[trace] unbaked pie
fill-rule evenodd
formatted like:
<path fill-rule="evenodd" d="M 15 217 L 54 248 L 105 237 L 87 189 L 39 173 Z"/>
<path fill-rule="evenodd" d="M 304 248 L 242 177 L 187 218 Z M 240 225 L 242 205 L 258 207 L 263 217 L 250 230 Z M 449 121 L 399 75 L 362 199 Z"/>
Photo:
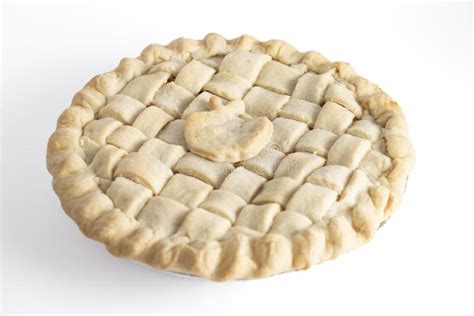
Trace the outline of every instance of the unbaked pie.
<path fill-rule="evenodd" d="M 94 77 L 75 95 L 70 106 L 59 117 L 56 130 L 49 139 L 47 159 L 48 170 L 53 176 L 53 186 L 66 213 L 74 220 L 85 235 L 105 244 L 110 252 L 117 256 L 135 259 L 161 269 L 217 280 L 259 278 L 292 270 L 305 269 L 360 246 L 372 238 L 379 227 L 400 204 L 408 174 L 414 162 L 413 150 L 408 137 L 406 120 L 396 102 L 376 85 L 357 75 L 348 63 L 330 61 L 314 50 L 303 54 L 285 42 L 277 40 L 262 42 L 246 35 L 229 41 L 217 34 L 209 34 L 202 40 L 178 39 L 165 46 L 151 44 L 136 58 L 124 58 L 115 70 Z"/>

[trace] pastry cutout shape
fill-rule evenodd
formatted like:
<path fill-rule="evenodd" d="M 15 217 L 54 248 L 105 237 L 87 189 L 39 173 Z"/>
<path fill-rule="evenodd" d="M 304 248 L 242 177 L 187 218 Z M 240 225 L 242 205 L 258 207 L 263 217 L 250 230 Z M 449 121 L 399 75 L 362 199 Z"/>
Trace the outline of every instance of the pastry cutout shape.
<path fill-rule="evenodd" d="M 255 156 L 267 145 L 271 138 L 273 131 L 273 126 L 268 118 L 264 117 L 251 117 L 245 113 L 245 103 L 241 100 L 232 101 L 224 106 L 218 97 L 212 97 L 209 101 L 209 107 L 210 111 L 192 113 L 186 120 L 184 130 L 184 134 L 186 143 L 191 152 L 204 158 L 217 162 L 237 162 L 251 158 Z"/>

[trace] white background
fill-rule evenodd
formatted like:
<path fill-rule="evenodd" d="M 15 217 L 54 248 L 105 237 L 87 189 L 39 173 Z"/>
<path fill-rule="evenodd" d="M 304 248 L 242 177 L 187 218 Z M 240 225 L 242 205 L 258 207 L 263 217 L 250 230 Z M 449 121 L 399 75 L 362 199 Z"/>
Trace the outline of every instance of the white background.
<path fill-rule="evenodd" d="M 472 314 L 473 276 L 474 225 L 473 184 L 474 106 L 472 94 L 472 8 L 470 4 L 326 5 L 290 0 L 272 4 L 254 1 L 198 1 L 131 2 L 11 2 L 3 5 L 2 112 L 2 312 L 216 312 L 231 311 L 237 313 L 256 311 L 266 315 L 277 311 L 294 314 L 307 311 L 316 314 L 362 314 L 366 315 L 412 313 L 462 315 Z M 136 56 L 149 43 L 166 43 L 177 37 L 202 38 L 207 32 L 220 32 L 229 39 L 247 33 L 261 40 L 285 39 L 301 50 L 319 50 L 330 59 L 349 61 L 360 74 L 377 83 L 398 101 L 408 118 L 417 155 L 417 165 L 411 176 L 403 205 L 367 246 L 304 272 L 289 273 L 263 280 L 219 283 L 167 274 L 136 263 L 114 258 L 99 244 L 83 237 L 72 221 L 63 213 L 50 184 L 51 179 L 45 168 L 45 150 L 48 136 L 54 129 L 56 118 L 69 103 L 72 97 L 93 75 L 113 69 L 123 56 Z"/>

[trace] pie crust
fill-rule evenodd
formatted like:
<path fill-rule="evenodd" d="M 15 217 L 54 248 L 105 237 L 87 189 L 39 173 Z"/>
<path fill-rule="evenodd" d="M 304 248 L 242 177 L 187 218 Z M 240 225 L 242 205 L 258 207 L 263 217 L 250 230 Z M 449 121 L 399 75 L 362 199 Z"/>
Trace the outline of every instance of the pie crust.
<path fill-rule="evenodd" d="M 53 187 L 60 199 L 63 208 L 86 236 L 103 243 L 113 255 L 137 260 L 160 269 L 217 280 L 260 278 L 292 270 L 306 269 L 315 264 L 334 258 L 367 242 L 400 204 L 409 172 L 414 164 L 414 151 L 409 140 L 406 120 L 397 103 L 376 85 L 359 76 L 348 63 L 331 62 L 318 52 L 300 52 L 284 41 L 276 40 L 261 42 L 248 35 L 229 40 L 217 34 L 209 34 L 203 40 L 177 39 L 166 46 L 151 44 L 136 58 L 124 58 L 114 70 L 94 77 L 74 96 L 71 105 L 59 117 L 56 130 L 48 140 L 47 167 L 53 178 Z"/>

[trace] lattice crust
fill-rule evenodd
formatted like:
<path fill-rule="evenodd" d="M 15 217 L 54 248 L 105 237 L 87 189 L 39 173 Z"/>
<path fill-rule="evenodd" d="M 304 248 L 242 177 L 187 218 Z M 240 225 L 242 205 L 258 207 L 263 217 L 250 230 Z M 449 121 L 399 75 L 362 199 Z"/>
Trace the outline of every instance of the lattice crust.
<path fill-rule="evenodd" d="M 152 190 L 156 194 L 160 191 L 168 180 L 173 174 L 170 168 L 152 155 L 145 153 L 130 153 L 117 164 L 114 174 L 115 177 L 126 177 Z"/>
<path fill-rule="evenodd" d="M 270 204 L 256 205 L 248 205 L 243 208 L 240 213 L 237 219 L 236 226 L 243 226 L 264 233 L 268 232 L 273 222 L 273 219 L 277 213 L 279 213 L 281 209 L 279 205 L 274 203 L 268 203 Z"/>
<path fill-rule="evenodd" d="M 337 192 L 327 188 L 309 183 L 305 183 L 297 190 L 288 203 L 286 210 L 288 211 L 297 212 L 307 216 L 309 218 L 314 222 L 320 222 L 337 198 Z"/>
<path fill-rule="evenodd" d="M 275 148 L 281 151 L 285 154 L 291 152 L 294 148 L 296 144 L 303 134 L 308 131 L 307 125 L 301 122 L 289 119 L 279 117 L 272 121 L 273 125 L 273 133 L 271 141 Z"/>
<path fill-rule="evenodd" d="M 197 112 L 207 111 L 209 110 L 208 105 L 211 97 L 217 97 L 217 96 L 205 91 L 200 94 L 195 98 L 193 100 L 189 105 L 184 111 L 182 114 L 181 119 L 185 119 L 191 114 Z M 227 104 L 227 100 L 226 100 L 222 98 L 218 97 L 219 99 L 224 105 Z"/>
<path fill-rule="evenodd" d="M 327 157 L 327 153 L 334 143 L 338 138 L 337 135 L 325 130 L 314 128 L 316 129 L 311 130 L 306 133 L 301 137 L 296 145 L 296 150 L 299 151 L 310 152 L 319 155 L 323 157 Z"/>
<path fill-rule="evenodd" d="M 142 145 L 138 152 L 150 154 L 159 160 L 163 163 L 170 168 L 174 167 L 174 166 L 182 156 L 186 154 L 186 149 L 182 146 L 170 144 L 160 140 L 156 138 L 151 138 Z"/>
<path fill-rule="evenodd" d="M 133 152 L 138 150 L 141 146 L 148 138 L 139 130 L 131 126 L 126 126 L 121 126 L 115 130 L 112 134 L 109 135 L 106 140 L 107 144 L 110 144 L 123 149 L 129 152 Z"/>
<path fill-rule="evenodd" d="M 196 208 L 207 196 L 212 190 L 212 186 L 204 182 L 193 177 L 188 176 L 181 174 L 175 174 L 167 183 L 160 194 L 160 196 L 171 198 L 191 208 Z"/>
<path fill-rule="evenodd" d="M 158 135 L 157 138 L 167 143 L 181 146 L 185 148 L 186 144 L 184 134 L 184 128 L 185 120 L 178 119 L 170 122 L 166 126 Z"/>
<path fill-rule="evenodd" d="M 315 170 L 308 176 L 306 181 L 317 185 L 324 186 L 335 191 L 339 194 L 341 194 L 347 184 L 349 177 L 351 174 L 351 169 L 347 167 L 339 165 L 328 165 Z"/>
<path fill-rule="evenodd" d="M 324 165 L 325 159 L 318 156 L 310 153 L 300 152 L 296 152 L 288 155 L 281 161 L 275 173 L 275 178 L 282 177 L 289 177 L 295 180 L 300 183 L 315 169 L 320 167 Z"/>
<path fill-rule="evenodd" d="M 170 74 L 175 77 L 181 70 L 186 64 L 185 62 L 179 59 L 172 58 L 171 60 L 162 62 L 151 67 L 147 73 L 152 74 L 158 72 L 165 72 Z"/>
<path fill-rule="evenodd" d="M 282 117 L 294 120 L 303 122 L 307 124 L 311 127 L 313 127 L 315 121 L 321 109 L 321 107 L 317 104 L 313 103 L 300 99 L 295 98 L 291 98 L 291 100 L 284 106 L 279 114 Z"/>
<path fill-rule="evenodd" d="M 300 185 L 300 182 L 294 179 L 287 177 L 280 177 L 271 180 L 265 183 L 262 189 L 252 202 L 255 204 L 272 203 L 276 203 L 284 207 L 289 199 L 297 189 Z"/>
<path fill-rule="evenodd" d="M 201 204 L 200 207 L 204 209 L 208 210 L 216 214 L 226 218 L 234 223 L 241 208 L 247 204 L 247 202 L 237 195 L 229 191 L 221 190 L 213 190 Z"/>
<path fill-rule="evenodd" d="M 317 104 L 322 105 L 324 99 L 324 95 L 326 90 L 330 84 L 334 82 L 334 77 L 331 72 L 330 72 L 319 75 L 312 73 L 307 73 L 300 77 L 297 82 L 295 89 L 293 91 L 292 96 L 295 98 L 304 100 L 313 103 Z"/>
<path fill-rule="evenodd" d="M 221 56 L 214 56 L 212 57 L 198 60 L 202 63 L 210 67 L 215 69 L 216 71 L 220 69 L 219 68 L 223 60 L 223 57 Z"/>
<path fill-rule="evenodd" d="M 84 128 L 83 133 L 83 137 L 91 140 L 99 145 L 105 145 L 107 137 L 113 133 L 117 129 L 123 125 L 122 123 L 110 117 L 104 117 L 104 118 L 91 121 Z"/>
<path fill-rule="evenodd" d="M 153 100 L 153 104 L 157 106 L 169 114 L 176 118 L 180 117 L 182 113 L 194 98 L 194 95 L 186 89 L 172 82 L 166 84 L 155 93 Z"/>
<path fill-rule="evenodd" d="M 348 127 L 352 124 L 354 118 L 354 114 L 342 106 L 336 103 L 332 102 L 326 102 L 322 108 L 315 122 L 314 127 L 318 129 L 322 129 L 339 135 L 343 134 Z"/>
<path fill-rule="evenodd" d="M 112 145 L 105 145 L 99 149 L 90 165 L 91 170 L 95 173 L 98 177 L 111 180 L 113 177 L 113 172 L 117 164 L 121 159 L 127 155 L 127 152 Z"/>
<path fill-rule="evenodd" d="M 204 158 L 202 158 L 193 154 L 187 154 L 178 161 L 174 168 L 174 172 L 182 173 L 190 176 L 195 177 L 211 185 L 215 188 L 218 188 L 228 174 L 232 172 L 235 168 L 229 163 L 219 163 L 210 161 Z"/>
<path fill-rule="evenodd" d="M 266 182 L 265 178 L 242 167 L 238 167 L 238 168 L 228 175 L 220 187 L 220 189 L 229 191 L 234 193 L 240 197 L 248 203 L 258 191 L 262 185 Z"/>
<path fill-rule="evenodd" d="M 145 109 L 145 105 L 137 100 L 128 96 L 118 94 L 110 98 L 108 103 L 99 111 L 98 116 L 99 118 L 110 117 L 114 118 L 123 123 L 129 125 L 134 122 L 140 112 L 141 112 Z"/>
<path fill-rule="evenodd" d="M 107 194 L 111 199 L 116 207 L 121 209 L 126 215 L 133 217 L 137 215 L 140 211 L 147 201 L 153 194 L 152 190 L 149 189 L 133 181 L 123 177 L 117 177 L 112 183 L 108 190 L 107 189 Z"/>
<path fill-rule="evenodd" d="M 235 100 L 242 99 L 247 92 L 252 86 L 250 82 L 243 78 L 235 74 L 231 73 L 224 72 L 220 72 L 214 76 L 211 81 L 205 84 L 204 89 L 209 92 L 213 93 L 223 98 L 230 100 Z"/>
<path fill-rule="evenodd" d="M 261 42 L 247 35 L 229 41 L 217 34 L 209 34 L 202 40 L 177 39 L 166 46 L 154 44 L 147 47 L 138 58 L 124 58 L 113 71 L 95 77 L 74 96 L 71 106 L 62 113 L 48 144 L 47 166 L 53 177 L 53 186 L 66 212 L 87 236 L 104 243 L 113 255 L 136 259 L 158 268 L 220 280 L 263 277 L 291 270 L 307 268 L 364 244 L 400 204 L 408 174 L 414 163 L 413 149 L 408 139 L 407 124 L 398 104 L 377 86 L 357 75 L 348 63 L 330 61 L 317 52 L 302 53 L 283 41 Z M 273 127 L 272 139 L 256 156 L 235 163 L 211 161 L 188 151 L 185 134 L 186 121 L 193 113 L 214 110 L 218 98 L 225 107 L 232 100 L 244 100 L 246 118 L 267 117 Z"/>
<path fill-rule="evenodd" d="M 185 66 L 184 66 L 178 74 L 175 79 L 176 84 L 185 88 L 193 94 L 196 95 L 200 92 L 203 87 L 205 83 L 209 81 L 214 73 L 215 73 L 215 69 L 205 65 L 195 60 L 193 60 Z"/>
<path fill-rule="evenodd" d="M 340 137 L 335 142 L 328 153 L 327 164 L 330 165 L 342 165 L 351 168 L 356 168 L 367 153 L 370 149 L 371 145 L 370 142 L 364 139 L 346 134 L 345 134 Z"/>
<path fill-rule="evenodd" d="M 143 75 L 136 78 L 129 82 L 121 92 L 121 94 L 134 98 L 147 105 L 152 101 L 153 97 L 158 89 L 165 83 L 170 76 L 170 74 L 165 72 L 158 72 L 153 74 L 147 75 Z"/>
<path fill-rule="evenodd" d="M 356 117 L 360 118 L 362 114 L 362 108 L 357 102 L 355 97 L 355 93 L 347 88 L 344 84 L 339 83 L 335 83 L 328 87 L 324 97 L 327 102 L 334 102 L 342 105 L 351 111 Z"/>
<path fill-rule="evenodd" d="M 281 94 L 285 94 L 289 95 L 293 90 L 299 77 L 303 74 L 296 69 L 285 65 L 279 62 L 274 61 L 270 61 L 264 65 L 262 70 L 259 75 L 256 83 L 257 85 L 274 91 Z"/>
<path fill-rule="evenodd" d="M 271 56 L 264 54 L 252 53 L 248 51 L 242 50 L 236 50 L 233 54 L 229 54 L 225 57 L 220 65 L 219 71 L 223 73 L 231 73 L 241 77 L 245 79 L 251 83 L 255 82 L 264 65 L 271 61 Z"/>
<path fill-rule="evenodd" d="M 165 238 L 174 234 L 177 230 L 190 210 L 184 205 L 171 199 L 159 196 L 155 196 L 150 198 L 145 206 L 141 211 L 137 217 L 138 220 L 151 229 L 160 237 L 157 238 Z"/>
<path fill-rule="evenodd" d="M 132 126 L 141 131 L 147 138 L 151 138 L 155 137 L 162 128 L 169 122 L 173 120 L 173 117 L 165 112 L 159 108 L 155 106 L 150 106 L 139 114 L 136 120 L 134 121 Z"/>
<path fill-rule="evenodd" d="M 256 86 L 249 91 L 243 100 L 246 106 L 246 113 L 257 117 L 261 116 L 265 116 L 271 120 L 275 119 L 279 113 L 282 107 L 289 101 L 290 97 L 286 95 L 282 95 L 260 87 Z"/>
<path fill-rule="evenodd" d="M 265 148 L 256 156 L 252 158 L 246 160 L 241 163 L 247 169 L 264 177 L 268 179 L 273 177 L 274 172 L 280 162 L 285 156 L 285 154 L 278 150 L 274 149 L 270 147 L 271 148 Z"/>
<path fill-rule="evenodd" d="M 211 212 L 198 208 L 196 208 L 187 215 L 178 232 L 178 235 L 182 235 L 186 236 L 191 240 L 215 240 L 221 238 L 231 226 L 231 222 L 224 218 Z"/>

